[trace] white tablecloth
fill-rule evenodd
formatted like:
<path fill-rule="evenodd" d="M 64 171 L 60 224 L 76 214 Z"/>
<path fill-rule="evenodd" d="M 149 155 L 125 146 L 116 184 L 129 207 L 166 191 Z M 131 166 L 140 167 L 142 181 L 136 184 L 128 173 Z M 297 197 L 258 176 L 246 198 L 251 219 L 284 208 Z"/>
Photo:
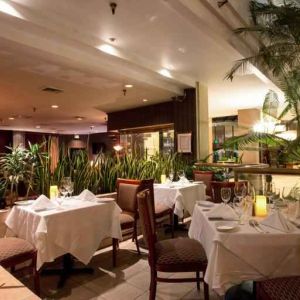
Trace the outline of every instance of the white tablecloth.
<path fill-rule="evenodd" d="M 247 224 L 239 226 L 237 231 L 225 233 L 218 232 L 215 227 L 215 221 L 209 221 L 202 207 L 196 206 L 193 213 L 191 225 L 189 231 L 189 237 L 197 240 L 201 242 L 206 252 L 208 259 L 208 264 L 205 276 L 205 280 L 218 294 L 223 295 L 228 288 L 241 282 L 247 280 L 256 280 L 296 275 L 300 276 L 300 230 L 298 229 L 292 233 L 287 234 L 268 227 L 269 234 L 265 234 L 259 233 Z"/>
<path fill-rule="evenodd" d="M 154 184 L 154 200 L 158 203 L 162 203 L 167 206 L 171 208 L 174 206 L 174 212 L 178 217 L 183 218 L 183 210 L 187 210 L 192 217 L 194 207 L 197 200 L 206 200 L 205 193 L 206 186 L 202 183 L 193 183 L 182 186 L 183 185 L 174 183 L 171 186 L 166 184 Z"/>
<path fill-rule="evenodd" d="M 122 239 L 119 216 L 121 210 L 114 201 L 99 204 L 86 201 L 76 200 L 69 199 L 64 201 L 61 209 L 57 209 L 40 212 L 35 212 L 28 206 L 14 206 L 6 220 L 6 224 L 10 230 L 14 235 L 27 240 L 35 246 L 38 251 L 37 264 L 38 269 L 46 262 L 51 262 L 56 258 L 66 253 L 70 253 L 86 265 L 88 263 L 99 246 L 101 241 L 106 237 L 110 237 Z"/>

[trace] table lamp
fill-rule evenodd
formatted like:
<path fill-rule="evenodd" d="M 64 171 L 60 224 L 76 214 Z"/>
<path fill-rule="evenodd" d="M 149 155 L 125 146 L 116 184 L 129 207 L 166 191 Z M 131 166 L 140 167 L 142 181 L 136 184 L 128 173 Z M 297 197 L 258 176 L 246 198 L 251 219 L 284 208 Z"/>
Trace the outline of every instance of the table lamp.
<path fill-rule="evenodd" d="M 57 198 L 59 193 L 58 192 L 58 186 L 56 185 L 52 185 L 54 186 L 50 186 L 50 194 L 49 192 L 50 196 L 50 199 L 55 199 Z"/>
<path fill-rule="evenodd" d="M 260 217 L 265 217 L 267 214 L 267 201 L 266 196 L 261 195 L 257 195 L 255 199 L 256 199 L 255 204 L 255 216 Z"/>

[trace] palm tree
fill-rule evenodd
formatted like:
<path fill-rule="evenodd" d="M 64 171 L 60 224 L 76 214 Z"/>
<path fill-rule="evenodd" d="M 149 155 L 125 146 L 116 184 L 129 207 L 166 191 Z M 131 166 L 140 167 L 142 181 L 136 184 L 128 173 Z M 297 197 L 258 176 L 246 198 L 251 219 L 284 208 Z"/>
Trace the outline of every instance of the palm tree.
<path fill-rule="evenodd" d="M 282 5 L 276 5 L 270 0 L 266 3 L 261 3 L 256 0 L 250 1 L 250 10 L 253 24 L 248 27 L 235 29 L 235 34 L 244 34 L 254 33 L 260 38 L 260 42 L 258 50 L 254 55 L 240 60 L 235 63 L 231 70 L 227 73 L 226 78 L 232 80 L 238 70 L 246 70 L 250 63 L 260 69 L 264 72 L 273 76 L 285 94 L 286 102 L 286 106 L 281 113 L 280 118 L 289 113 L 293 114 L 297 123 L 297 132 L 300 136 L 300 88 L 299 84 L 300 76 L 300 0 L 287 0 L 283 1 Z"/>

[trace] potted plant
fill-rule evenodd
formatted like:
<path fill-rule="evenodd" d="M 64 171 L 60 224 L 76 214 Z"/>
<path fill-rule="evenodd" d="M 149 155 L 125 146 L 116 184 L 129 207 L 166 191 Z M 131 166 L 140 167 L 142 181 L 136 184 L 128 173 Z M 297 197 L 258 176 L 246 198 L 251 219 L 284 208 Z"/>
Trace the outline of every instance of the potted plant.
<path fill-rule="evenodd" d="M 5 193 L 6 191 L 6 181 L 4 179 L 0 179 L 0 209 L 2 209 L 6 207 Z"/>

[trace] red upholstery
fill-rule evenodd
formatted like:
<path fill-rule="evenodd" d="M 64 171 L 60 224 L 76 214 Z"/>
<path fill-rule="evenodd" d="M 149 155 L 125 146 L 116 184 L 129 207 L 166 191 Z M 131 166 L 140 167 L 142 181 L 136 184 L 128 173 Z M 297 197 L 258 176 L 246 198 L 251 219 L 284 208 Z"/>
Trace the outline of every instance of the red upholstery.
<path fill-rule="evenodd" d="M 288 277 L 286 278 L 277 278 L 264 281 L 256 283 L 256 292 L 257 294 L 256 299 L 259 300 L 295 300 L 300 299 L 300 277 Z"/>

